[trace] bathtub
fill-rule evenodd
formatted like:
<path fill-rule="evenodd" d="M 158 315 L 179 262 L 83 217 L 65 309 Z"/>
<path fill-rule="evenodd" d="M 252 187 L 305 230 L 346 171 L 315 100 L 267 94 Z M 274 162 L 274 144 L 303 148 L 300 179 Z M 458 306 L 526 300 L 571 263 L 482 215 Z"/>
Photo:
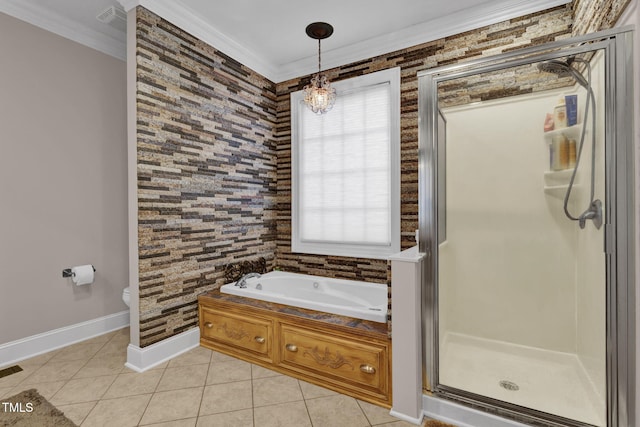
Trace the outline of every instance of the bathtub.
<path fill-rule="evenodd" d="M 383 323 L 387 321 L 387 306 L 388 302 L 387 285 L 367 282 L 338 279 L 277 271 L 273 271 L 256 278 L 246 279 L 247 288 L 240 288 L 231 283 L 223 285 L 220 290 L 224 293 L 251 298 L 303 308 Z"/>

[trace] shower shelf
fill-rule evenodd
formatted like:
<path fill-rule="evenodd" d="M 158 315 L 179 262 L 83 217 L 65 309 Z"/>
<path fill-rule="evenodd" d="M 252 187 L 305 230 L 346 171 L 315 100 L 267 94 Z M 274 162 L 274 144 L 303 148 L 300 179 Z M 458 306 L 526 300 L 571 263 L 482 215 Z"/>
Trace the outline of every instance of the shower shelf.
<path fill-rule="evenodd" d="M 574 170 L 574 168 L 556 171 L 544 171 L 544 193 L 555 198 L 563 199 L 569 186 L 569 181 Z M 574 185 L 574 189 L 578 188 L 578 185 Z"/>
<path fill-rule="evenodd" d="M 579 141 L 581 134 L 582 128 L 582 124 L 578 122 L 578 124 L 564 128 L 557 129 L 550 131 L 544 133 L 544 139 L 547 144 L 551 143 L 554 136 L 560 135 L 564 134 L 567 138 L 572 139 Z"/>

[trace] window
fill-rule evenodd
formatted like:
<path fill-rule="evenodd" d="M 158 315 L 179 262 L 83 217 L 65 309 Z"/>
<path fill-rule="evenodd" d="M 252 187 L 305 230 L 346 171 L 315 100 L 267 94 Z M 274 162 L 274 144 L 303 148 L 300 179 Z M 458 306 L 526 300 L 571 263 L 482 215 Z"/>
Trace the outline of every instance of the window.
<path fill-rule="evenodd" d="M 303 104 L 303 91 L 291 93 L 292 117 L 292 248 L 294 252 L 384 259 L 400 250 L 400 156 L 399 152 L 400 126 L 400 69 L 395 68 L 333 83 L 337 91 L 337 98 L 333 109 L 324 115 L 316 115 Z"/>

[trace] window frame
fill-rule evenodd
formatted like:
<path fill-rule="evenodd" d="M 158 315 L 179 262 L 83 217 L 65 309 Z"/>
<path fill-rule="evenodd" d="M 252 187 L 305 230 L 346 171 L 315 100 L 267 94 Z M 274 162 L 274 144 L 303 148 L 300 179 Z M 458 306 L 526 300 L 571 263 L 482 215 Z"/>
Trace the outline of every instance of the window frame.
<path fill-rule="evenodd" d="M 291 116 L 291 218 L 292 222 L 291 237 L 291 246 L 292 252 L 320 255 L 330 255 L 361 258 L 384 259 L 400 251 L 400 206 L 401 184 L 400 173 L 401 169 L 400 148 L 400 68 L 396 67 L 332 83 L 336 89 L 338 98 L 343 93 L 369 86 L 388 83 L 390 90 L 390 125 L 389 134 L 390 154 L 389 158 L 390 168 L 390 186 L 389 190 L 390 200 L 390 241 L 389 245 L 329 242 L 303 241 L 300 238 L 299 176 L 300 152 L 298 148 L 300 135 L 300 108 L 308 108 L 303 104 L 304 90 L 292 92 L 290 96 Z"/>

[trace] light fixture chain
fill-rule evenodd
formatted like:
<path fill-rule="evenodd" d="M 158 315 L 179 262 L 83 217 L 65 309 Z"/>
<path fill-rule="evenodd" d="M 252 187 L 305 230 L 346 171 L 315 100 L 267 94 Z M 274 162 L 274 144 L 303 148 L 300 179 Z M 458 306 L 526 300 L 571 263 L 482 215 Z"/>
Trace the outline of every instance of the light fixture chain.
<path fill-rule="evenodd" d="M 322 72 L 321 71 L 321 39 L 318 39 L 318 73 Z"/>

